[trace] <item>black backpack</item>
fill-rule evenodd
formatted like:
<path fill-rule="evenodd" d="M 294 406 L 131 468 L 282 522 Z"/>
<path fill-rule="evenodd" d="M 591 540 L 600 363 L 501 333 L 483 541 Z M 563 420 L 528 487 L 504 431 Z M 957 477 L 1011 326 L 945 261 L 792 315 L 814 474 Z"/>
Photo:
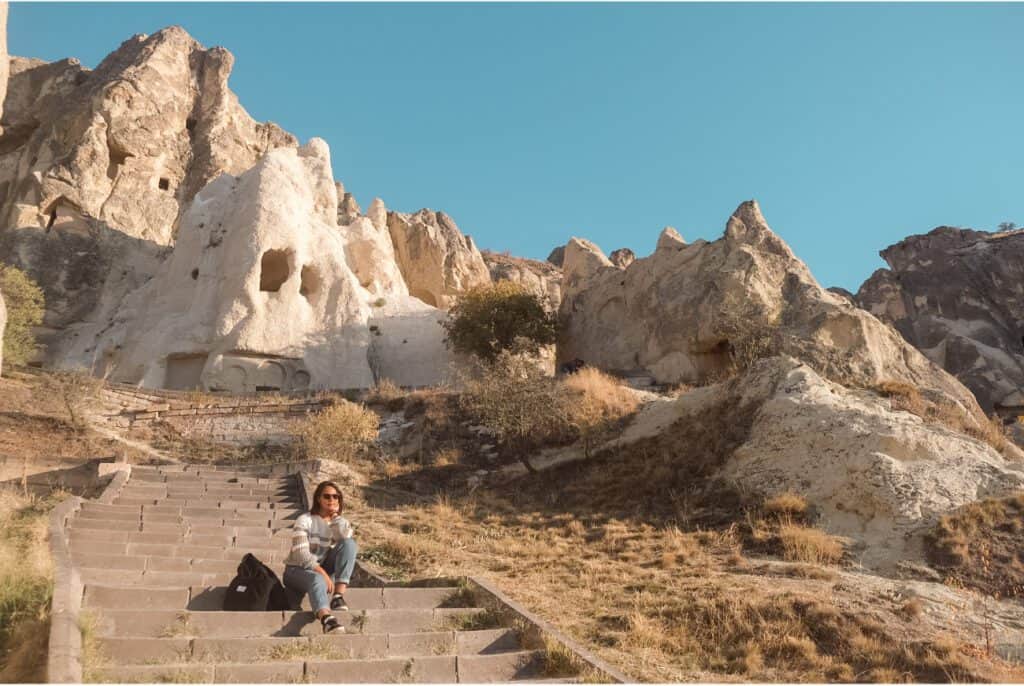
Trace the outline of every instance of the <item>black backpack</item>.
<path fill-rule="evenodd" d="M 277 611 L 289 609 L 289 603 L 284 589 L 275 573 L 251 553 L 246 553 L 237 569 L 237 575 L 228 586 L 223 605 L 224 611 Z"/>

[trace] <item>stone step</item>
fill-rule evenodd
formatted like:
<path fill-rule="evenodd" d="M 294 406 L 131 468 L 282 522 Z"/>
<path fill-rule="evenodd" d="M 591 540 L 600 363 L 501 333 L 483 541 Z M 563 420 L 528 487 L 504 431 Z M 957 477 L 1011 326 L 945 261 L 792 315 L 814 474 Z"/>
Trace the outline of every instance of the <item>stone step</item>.
<path fill-rule="evenodd" d="M 344 593 L 351 610 L 374 609 L 429 609 L 454 606 L 459 590 L 455 588 L 440 587 L 434 588 L 350 588 Z M 220 610 L 223 606 L 224 598 L 227 592 L 227 586 L 216 587 L 192 587 L 188 609 L 198 611 Z M 300 608 L 310 610 L 308 597 L 302 596 Z M 272 567 L 280 578 L 283 573 Z"/>
<path fill-rule="evenodd" d="M 521 650 L 516 633 L 508 629 L 462 632 L 425 632 L 406 634 L 364 634 L 336 633 L 311 637 L 223 638 L 97 638 L 97 646 L 103 661 L 120 664 L 152 664 L 162 662 L 259 662 L 293 660 L 343 660 L 442 655 L 463 655 L 492 654 Z"/>
<path fill-rule="evenodd" d="M 284 636 L 322 636 L 320 624 L 310 612 L 203 612 L 166 610 L 103 609 L 97 611 L 97 636 L 148 638 L 175 637 L 228 638 Z M 481 608 L 440 608 L 412 610 L 357 610 L 334 613 L 348 633 L 400 633 L 453 630 L 453 624 L 466 621 L 483 612 Z"/>

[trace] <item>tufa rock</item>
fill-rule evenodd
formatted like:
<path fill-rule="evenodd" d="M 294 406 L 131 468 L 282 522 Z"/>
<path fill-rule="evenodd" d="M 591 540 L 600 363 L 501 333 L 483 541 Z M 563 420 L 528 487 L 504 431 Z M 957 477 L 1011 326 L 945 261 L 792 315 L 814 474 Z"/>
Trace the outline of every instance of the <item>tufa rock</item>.
<path fill-rule="evenodd" d="M 3 350 L 3 339 L 6 328 L 7 320 L 7 312 L 5 303 L 1 292 L 0 294 L 0 374 L 2 374 Z"/>
<path fill-rule="evenodd" d="M 134 36 L 90 72 L 72 59 L 51 63 L 13 57 L 3 118 L 4 130 L 0 147 L 0 258 L 23 269 L 45 289 L 46 313 L 40 339 L 48 351 L 70 326 L 88 318 L 104 322 L 128 295 L 151 279 L 175 237 L 181 214 L 201 188 L 221 173 L 240 174 L 271 148 L 296 146 L 296 140 L 275 125 L 253 122 L 226 85 L 234 58 L 223 48 L 205 49 L 178 26 L 147 36 Z"/>
<path fill-rule="evenodd" d="M 423 209 L 413 214 L 387 212 L 387 225 L 392 241 L 398 265 L 411 294 L 431 306 L 447 310 L 458 294 L 476 286 L 491 283 L 488 268 L 470 236 L 461 233 L 453 220 L 446 213 Z"/>
<path fill-rule="evenodd" d="M 560 268 L 563 266 L 565 250 L 565 246 L 556 246 L 550 253 L 546 261 Z"/>
<path fill-rule="evenodd" d="M 484 250 L 481 254 L 488 269 L 493 282 L 510 281 L 520 284 L 528 292 L 539 297 L 548 312 L 557 312 L 561 299 L 562 270 L 549 263 L 506 255 Z"/>
<path fill-rule="evenodd" d="M 443 314 L 406 295 L 402 288 L 384 292 L 386 302 L 375 304 L 379 297 L 363 288 L 347 261 L 345 227 L 336 227 L 337 197 L 326 143 L 315 138 L 299 150 L 283 148 L 269 152 L 253 168 L 236 177 L 224 173 L 202 190 L 182 217 L 179 239 L 153 279 L 120 302 L 109 321 L 90 321 L 77 326 L 61 351 L 62 366 L 85 366 L 112 380 L 152 387 L 237 391 L 364 387 L 385 376 L 404 386 L 437 383 L 449 362 L 439 322 Z M 363 229 L 376 232 L 370 220 L 363 218 Z"/>
<path fill-rule="evenodd" d="M 685 248 L 686 242 L 675 228 L 668 226 L 664 228 L 659 236 L 656 246 L 656 250 L 665 250 L 670 249 L 675 250 Z"/>
<path fill-rule="evenodd" d="M 636 259 L 635 253 L 631 250 L 627 248 L 622 248 L 614 251 L 610 254 L 609 259 L 614 266 L 624 269 Z"/>
<path fill-rule="evenodd" d="M 10 70 L 9 59 L 7 45 L 7 36 L 8 2 L 0 2 L 0 122 L 2 122 L 3 108 L 4 100 L 6 96 Z M 2 128 L 0 128 L 0 135 L 2 135 Z"/>
<path fill-rule="evenodd" d="M 972 410 L 978 407 L 968 390 L 924 357 L 889 327 L 862 310 L 821 288 L 801 261 L 767 225 L 755 201 L 742 203 L 730 218 L 723 237 L 709 244 L 701 240 L 678 250 L 660 250 L 631 264 L 624 272 L 613 268 L 597 248 L 574 239 L 567 248 L 563 300 L 560 313 L 564 327 L 558 362 L 579 358 L 604 369 L 625 373 L 644 372 L 662 383 L 702 384 L 728 373 L 738 358 L 742 363 L 774 353 L 786 353 L 807 363 L 831 379 L 867 387 L 885 380 L 904 381 Z"/>
<path fill-rule="evenodd" d="M 991 233 L 941 226 L 927 234 L 910 237 L 879 252 L 890 268 L 877 270 L 860 288 L 855 298 L 860 305 L 898 330 L 902 336 L 937 364 L 955 376 L 971 390 L 987 413 L 998 407 L 1024 409 L 1024 293 L 1020 285 L 1024 280 L 1024 231 Z"/>
<path fill-rule="evenodd" d="M 742 375 L 727 382 L 693 390 L 676 399 L 648 404 L 617 442 L 628 443 L 646 438 L 656 440 L 673 450 L 702 433 L 729 436 L 724 454 L 702 457 L 713 460 L 711 476 L 721 476 L 745 492 L 767 498 L 788 492 L 802 494 L 819 514 L 819 526 L 831 533 L 855 539 L 857 559 L 867 566 L 885 568 L 900 561 L 921 557 L 921 535 L 937 523 L 939 518 L 976 499 L 1004 495 L 1024 487 L 1024 475 L 1020 463 L 1010 463 L 987 444 L 907 412 L 890 410 L 890 400 L 874 393 L 848 389 L 827 380 L 797 360 L 779 356 L 758 361 Z M 708 441 L 709 445 L 723 445 L 723 441 Z"/>

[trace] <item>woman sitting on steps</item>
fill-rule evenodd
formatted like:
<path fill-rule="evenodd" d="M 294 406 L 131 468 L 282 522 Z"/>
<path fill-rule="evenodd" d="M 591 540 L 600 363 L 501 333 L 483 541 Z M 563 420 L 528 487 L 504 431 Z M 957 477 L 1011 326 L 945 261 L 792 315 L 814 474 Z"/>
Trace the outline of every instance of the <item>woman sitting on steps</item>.
<path fill-rule="evenodd" d="M 283 583 L 287 587 L 308 595 L 314 614 L 321 622 L 324 633 L 329 633 L 343 628 L 330 611 L 349 609 L 342 593 L 347 589 L 354 567 L 358 550 L 351 524 L 340 515 L 343 504 L 340 488 L 333 481 L 323 481 L 315 489 L 310 513 L 300 515 L 293 528 L 292 542 L 283 577 Z"/>

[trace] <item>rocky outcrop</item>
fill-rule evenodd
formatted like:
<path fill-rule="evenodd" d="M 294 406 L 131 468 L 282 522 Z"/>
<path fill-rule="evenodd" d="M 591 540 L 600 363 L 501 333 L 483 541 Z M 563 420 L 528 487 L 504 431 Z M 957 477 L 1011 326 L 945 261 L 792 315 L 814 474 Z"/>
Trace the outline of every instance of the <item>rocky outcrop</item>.
<path fill-rule="evenodd" d="M 659 236 L 656 246 L 656 250 L 677 250 L 686 247 L 686 242 L 674 227 L 668 226 L 664 228 Z"/>
<path fill-rule="evenodd" d="M 5 303 L 1 292 L 0 294 L 0 373 L 2 373 L 3 363 L 3 338 L 6 330 L 7 318 L 7 312 Z"/>
<path fill-rule="evenodd" d="M 448 309 L 458 294 L 476 286 L 491 283 L 488 268 L 470 236 L 462 234 L 453 220 L 446 213 L 423 209 L 413 214 L 391 212 L 387 213 L 387 224 L 399 268 L 411 295 L 434 307 Z"/>
<path fill-rule="evenodd" d="M 528 292 L 540 298 L 548 312 L 557 312 L 561 301 L 562 271 L 550 263 L 505 255 L 484 250 L 482 255 L 493 282 L 510 281 L 520 284 Z"/>
<path fill-rule="evenodd" d="M 855 298 L 861 306 L 896 328 L 903 337 L 972 390 L 986 412 L 999 407 L 1024 407 L 1024 241 L 1024 231 L 989 233 L 941 226 L 927 234 L 910 237 L 879 252 L 890 268 L 877 270 L 860 288 Z"/>
<path fill-rule="evenodd" d="M 6 96 L 10 70 L 9 59 L 7 45 L 7 32 L 6 32 L 8 13 L 8 2 L 0 2 L 0 122 L 2 122 L 3 108 L 3 102 Z M 0 129 L 0 134 L 2 134 L 2 129 Z"/>
<path fill-rule="evenodd" d="M 749 495 L 769 497 L 789 492 L 804 496 L 819 516 L 819 525 L 831 533 L 848 537 L 855 541 L 854 556 L 865 565 L 882 567 L 903 559 L 920 558 L 920 535 L 944 515 L 973 500 L 1005 494 L 1024 487 L 1023 464 L 1009 462 L 987 444 L 904 411 L 893 411 L 887 398 L 862 390 L 851 390 L 823 378 L 807 365 L 786 356 L 760 360 L 741 376 L 727 382 L 690 391 L 674 400 L 652 403 L 645 408 L 617 442 L 628 443 L 644 439 L 661 440 L 678 450 L 684 436 L 721 434 L 736 438 L 716 459 L 714 474 L 735 484 Z M 722 441 L 708 441 L 707 445 L 722 445 Z"/>
<path fill-rule="evenodd" d="M 549 253 L 546 261 L 557 267 L 561 268 L 563 266 L 565 250 L 565 246 L 558 246 Z"/>
<path fill-rule="evenodd" d="M 236 177 L 224 173 L 202 190 L 182 217 L 179 238 L 155 277 L 105 316 L 74 326 L 59 356 L 64 366 L 86 366 L 114 380 L 154 387 L 250 391 L 264 389 L 296 390 L 329 387 L 365 387 L 384 376 L 406 386 L 438 383 L 449 362 L 439 322 L 443 314 L 407 295 L 403 284 L 390 282 L 389 275 L 374 272 L 374 265 L 356 260 L 360 276 L 349 266 L 346 242 L 385 245 L 371 234 L 379 231 L 367 217 L 352 225 L 337 227 L 338 205 L 327 145 L 317 138 L 299 150 L 284 148 L 267 153 L 253 168 Z"/>
<path fill-rule="evenodd" d="M 609 259 L 614 266 L 624 269 L 636 259 L 636 255 L 631 249 L 625 248 L 621 248 L 614 251 L 609 255 Z"/>
<path fill-rule="evenodd" d="M 887 379 L 907 382 L 972 410 L 978 409 L 971 393 L 875 317 L 821 288 L 801 261 L 767 225 L 756 202 L 744 202 L 729 219 L 724 236 L 711 244 L 700 240 L 679 249 L 656 250 L 650 257 L 639 259 L 623 271 L 613 267 L 595 245 L 573 238 L 566 250 L 563 302 L 559 312 L 564 326 L 558 361 L 581 358 L 589 364 L 623 373 L 643 372 L 662 382 L 706 383 L 729 371 L 737 355 L 759 357 L 773 352 L 790 354 L 832 378 L 866 387 Z"/>
<path fill-rule="evenodd" d="M 149 36 L 133 36 L 91 72 L 72 59 L 51 63 L 13 57 L 0 141 L 0 259 L 23 269 L 45 289 L 47 308 L 41 338 L 48 350 L 71 323 L 80 322 L 98 308 L 109 307 L 152 277 L 168 247 L 174 243 L 181 213 L 200 189 L 222 172 L 237 174 L 252 166 L 263 153 L 278 146 L 295 146 L 296 139 L 272 124 L 257 124 L 240 106 L 226 84 L 234 58 L 223 48 L 205 49 L 180 28 L 172 27 Z"/>

